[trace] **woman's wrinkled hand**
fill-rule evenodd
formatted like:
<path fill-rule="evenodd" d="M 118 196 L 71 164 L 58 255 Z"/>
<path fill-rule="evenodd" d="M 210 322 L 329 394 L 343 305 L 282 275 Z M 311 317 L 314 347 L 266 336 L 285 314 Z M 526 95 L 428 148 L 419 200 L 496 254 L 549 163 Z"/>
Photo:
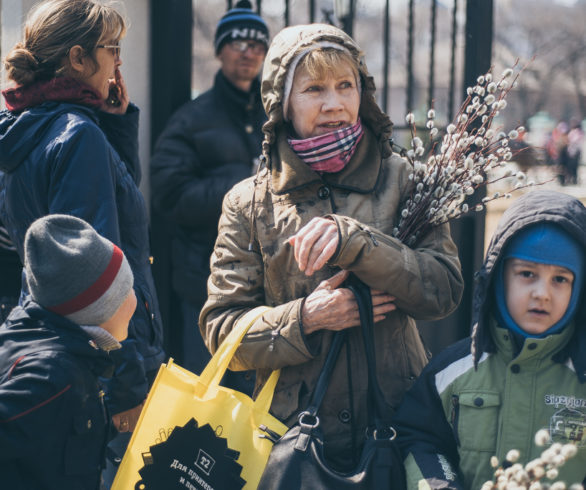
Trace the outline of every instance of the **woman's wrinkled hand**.
<path fill-rule="evenodd" d="M 102 103 L 101 110 L 108 113 L 121 115 L 126 114 L 127 109 L 130 102 L 126 85 L 119 68 L 116 68 L 115 73 L 115 79 L 109 79 L 110 89 L 108 98 Z"/>
<path fill-rule="evenodd" d="M 294 255 L 299 267 L 307 276 L 311 276 L 314 272 L 321 269 L 334 254 L 337 248 L 339 239 L 337 227 L 334 221 L 326 218 L 316 217 L 310 221 L 294 235 L 288 239 L 289 244 L 294 247 Z"/>
<path fill-rule="evenodd" d="M 301 311 L 303 330 L 306 335 L 321 329 L 337 331 L 360 325 L 360 317 L 357 303 L 354 295 L 349 288 L 339 288 L 349 275 L 349 271 L 341 271 L 330 278 L 321 282 L 318 286 L 306 299 Z M 378 322 L 384 319 L 386 314 L 395 310 L 394 297 L 384 292 L 376 290 L 371 290 L 374 318 L 374 322 Z"/>

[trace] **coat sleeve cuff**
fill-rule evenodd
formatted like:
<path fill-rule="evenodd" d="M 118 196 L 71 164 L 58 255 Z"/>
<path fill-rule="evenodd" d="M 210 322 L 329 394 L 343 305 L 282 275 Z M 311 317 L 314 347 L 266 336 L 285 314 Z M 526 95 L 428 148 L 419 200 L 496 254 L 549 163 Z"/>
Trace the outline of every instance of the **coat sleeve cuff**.
<path fill-rule="evenodd" d="M 279 332 L 280 337 L 289 344 L 296 347 L 296 348 L 305 358 L 303 362 L 312 358 L 316 355 L 315 341 L 312 335 L 306 336 L 303 331 L 303 327 L 302 323 L 301 314 L 302 309 L 305 298 L 301 298 L 294 301 L 290 313 L 289 321 L 286 324 Z"/>
<path fill-rule="evenodd" d="M 302 311 L 306 298 L 305 296 L 299 303 L 298 314 L 298 323 L 301 336 L 305 344 L 306 349 L 310 353 L 311 357 L 315 357 L 319 353 L 320 349 L 322 335 L 318 332 L 314 332 L 308 335 L 305 334 L 303 326 L 302 317 Z"/>

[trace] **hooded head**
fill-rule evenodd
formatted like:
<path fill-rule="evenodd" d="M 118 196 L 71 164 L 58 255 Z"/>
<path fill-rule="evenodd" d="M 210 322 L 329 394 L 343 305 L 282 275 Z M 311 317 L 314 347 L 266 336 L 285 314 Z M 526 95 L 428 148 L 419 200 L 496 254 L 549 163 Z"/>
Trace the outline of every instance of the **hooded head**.
<path fill-rule="evenodd" d="M 349 54 L 359 76 L 358 84 L 361 91 L 359 115 L 363 123 L 372 128 L 383 145 L 383 155 L 387 157 L 391 150 L 387 142 L 391 134 L 392 124 L 388 116 L 381 111 L 374 98 L 375 84 L 364 63 L 361 50 L 354 40 L 341 30 L 333 26 L 324 24 L 312 24 L 288 27 L 279 32 L 272 41 L 266 56 L 262 75 L 261 96 L 268 120 L 263 127 L 265 138 L 263 145 L 263 155 L 268 159 L 271 145 L 275 142 L 276 131 L 286 120 L 287 99 L 296 68 L 304 55 L 316 49 L 336 49 Z"/>
<path fill-rule="evenodd" d="M 542 225 L 554 225 L 579 245 L 582 250 L 586 250 L 586 209 L 580 201 L 574 197 L 556 191 L 536 189 L 523 195 L 514 201 L 503 214 L 492 236 L 482 267 L 475 276 L 472 321 L 472 352 L 476 364 L 484 352 L 494 352 L 496 348 L 490 332 L 488 318 L 498 308 L 491 293 L 498 279 L 498 269 L 511 249 L 514 253 L 520 249 L 515 245 L 517 235 L 522 240 L 523 234 L 533 226 Z M 582 361 L 586 347 L 586 310 L 579 298 L 572 316 L 576 324 L 575 339 L 569 344 L 567 349 L 581 377 L 586 381 L 586 359 Z"/>
<path fill-rule="evenodd" d="M 501 325 L 523 337 L 531 337 L 540 338 L 561 331 L 571 320 L 577 308 L 582 288 L 584 271 L 584 249 L 578 241 L 562 228 L 555 224 L 544 222 L 524 228 L 512 238 L 505 248 L 495 274 L 493 292 L 495 297 L 496 315 Z M 519 272 L 530 276 L 519 279 L 523 283 L 530 281 L 535 284 L 541 273 L 545 278 L 546 270 L 530 264 L 541 264 L 554 267 L 553 274 L 561 267 L 572 273 L 571 293 L 565 309 L 561 317 L 543 331 L 530 331 L 516 320 L 515 311 L 510 308 L 511 301 L 525 293 L 512 291 L 512 285 L 507 283 L 506 264 L 508 260 L 517 258 L 522 261 L 517 267 L 521 267 Z M 567 286 L 559 280 L 551 291 L 551 295 L 562 296 L 567 290 Z M 547 305 L 551 310 L 550 315 L 555 312 L 554 305 L 563 303 L 563 298 L 550 298 Z M 535 308 L 540 302 L 537 297 L 541 290 L 539 286 L 533 286 L 532 293 Z M 555 279 L 564 279 L 566 283 L 569 278 L 564 275 L 555 277 Z M 541 324 L 537 330 L 541 330 L 546 324 Z M 529 268 L 524 268 L 524 263 L 529 263 Z"/>

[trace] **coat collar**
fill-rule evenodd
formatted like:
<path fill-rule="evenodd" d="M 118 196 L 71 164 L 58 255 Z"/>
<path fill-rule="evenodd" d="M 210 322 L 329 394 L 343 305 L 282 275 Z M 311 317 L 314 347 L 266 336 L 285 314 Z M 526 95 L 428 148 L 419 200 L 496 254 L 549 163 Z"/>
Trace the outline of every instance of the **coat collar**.
<path fill-rule="evenodd" d="M 215 80 L 214 87 L 217 93 L 217 96 L 224 105 L 232 110 L 234 106 L 243 110 L 250 109 L 257 106 L 259 111 L 263 111 L 260 101 L 260 82 L 257 77 L 253 80 L 249 91 L 244 91 L 235 86 L 219 69 L 215 76 Z"/>
<path fill-rule="evenodd" d="M 107 352 L 99 348 L 93 339 L 78 325 L 66 318 L 47 310 L 35 302 L 28 296 L 21 307 L 17 307 L 13 310 L 6 322 L 7 328 L 3 333 L 10 336 L 14 343 L 13 349 L 19 349 L 20 355 L 45 351 L 62 351 L 88 360 L 88 367 L 96 376 L 111 377 L 114 371 L 114 362 Z"/>
<path fill-rule="evenodd" d="M 497 352 L 501 355 L 507 364 L 514 360 L 518 362 L 530 362 L 550 358 L 562 350 L 570 340 L 574 334 L 575 330 L 575 324 L 571 323 L 559 333 L 549 335 L 543 338 L 526 338 L 519 350 L 516 347 L 513 337 L 508 329 L 499 326 L 495 320 L 491 318 L 490 323 L 491 334 L 497 348 Z"/>
<path fill-rule="evenodd" d="M 271 159 L 271 185 L 273 193 L 279 195 L 303 188 L 316 183 L 325 183 L 332 187 L 359 193 L 369 193 L 374 191 L 382 169 L 382 159 L 380 147 L 373 132 L 365 126 L 364 135 L 348 165 L 340 172 L 320 175 L 314 171 L 293 152 L 287 141 L 286 131 L 280 131 L 277 137 L 277 143 Z"/>

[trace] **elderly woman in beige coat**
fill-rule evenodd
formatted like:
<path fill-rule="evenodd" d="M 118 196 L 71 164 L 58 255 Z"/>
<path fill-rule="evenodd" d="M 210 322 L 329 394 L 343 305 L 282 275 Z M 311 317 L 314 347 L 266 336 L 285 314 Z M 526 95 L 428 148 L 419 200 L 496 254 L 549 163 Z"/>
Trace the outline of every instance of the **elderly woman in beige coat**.
<path fill-rule="evenodd" d="M 372 288 L 378 380 L 388 404 L 394 409 L 428 360 L 414 321 L 439 319 L 453 311 L 460 301 L 463 285 L 457 251 L 446 224 L 435 228 L 413 250 L 391 236 L 411 187 L 409 164 L 390 150 L 391 122 L 374 101 L 374 82 L 362 60 L 360 49 L 350 37 L 333 26 L 316 24 L 286 28 L 277 35 L 268 50 L 262 78 L 262 99 L 269 121 L 264 125 L 263 166 L 257 175 L 239 183 L 225 196 L 208 284 L 208 298 L 200 317 L 200 329 L 209 349 L 214 352 L 241 316 L 253 309 L 267 305 L 272 308 L 256 320 L 241 344 L 230 368 L 238 370 L 257 369 L 257 389 L 274 369 L 282 369 L 270 411 L 290 427 L 307 405 L 335 330 L 348 329 L 348 339 L 339 357 L 320 414 L 327 456 L 338 469 L 349 469 L 361 449 L 367 422 L 366 391 L 366 363 L 356 301 L 344 283 L 350 271 Z"/>

